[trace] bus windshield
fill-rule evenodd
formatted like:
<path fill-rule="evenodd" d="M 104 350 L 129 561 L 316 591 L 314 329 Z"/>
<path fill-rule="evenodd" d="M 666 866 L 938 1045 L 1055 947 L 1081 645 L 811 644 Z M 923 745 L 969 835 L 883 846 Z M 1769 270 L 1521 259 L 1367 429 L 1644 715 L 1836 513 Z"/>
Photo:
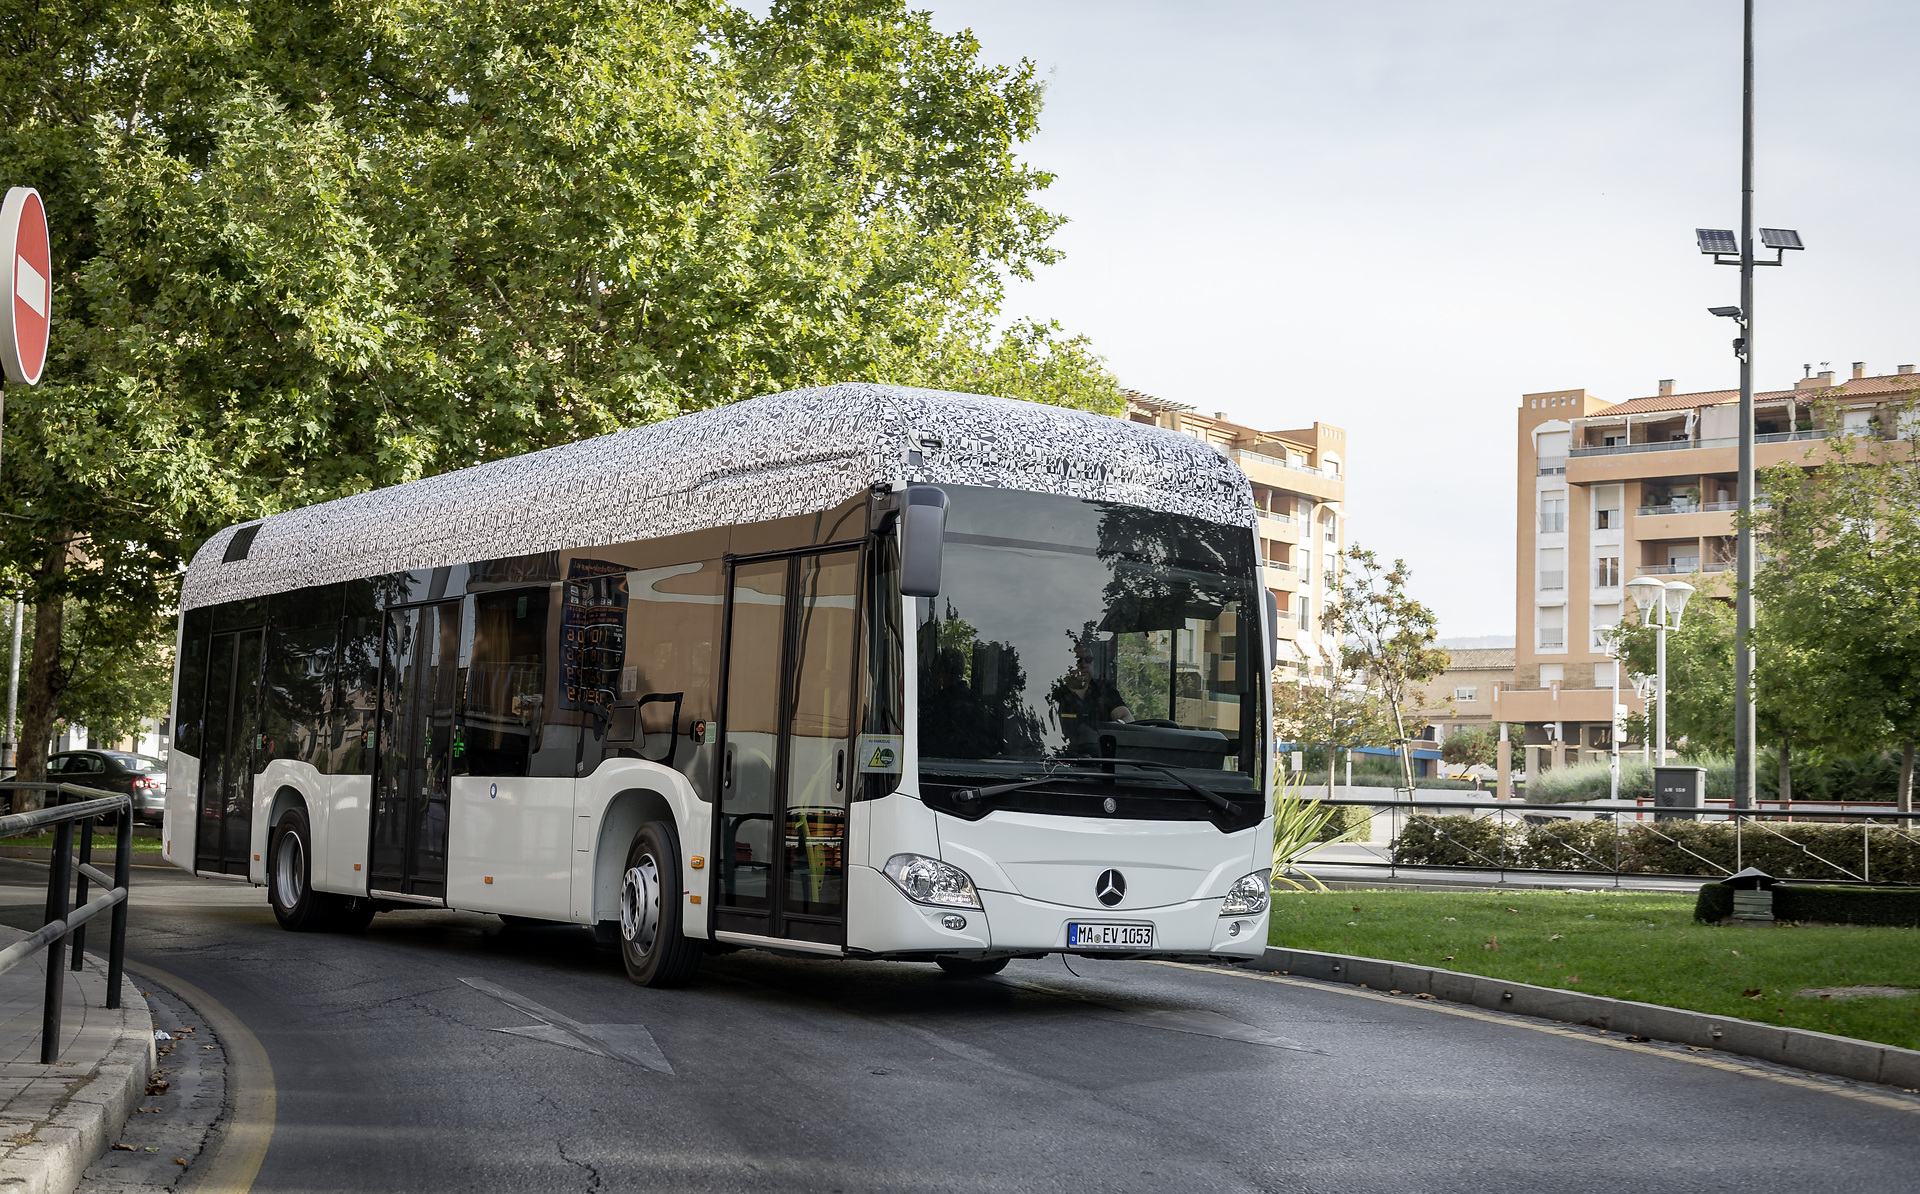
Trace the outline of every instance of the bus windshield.
<path fill-rule="evenodd" d="M 1251 534 L 1250 530 L 1121 504 L 998 489 L 950 486 L 941 595 L 917 601 L 918 721 L 921 770 L 930 777 L 1018 777 L 1084 759 L 1114 758 L 1170 767 L 1217 790 L 1258 790 L 1264 742 Z M 1166 783 L 1149 769 L 1120 769 L 1116 781 Z"/>

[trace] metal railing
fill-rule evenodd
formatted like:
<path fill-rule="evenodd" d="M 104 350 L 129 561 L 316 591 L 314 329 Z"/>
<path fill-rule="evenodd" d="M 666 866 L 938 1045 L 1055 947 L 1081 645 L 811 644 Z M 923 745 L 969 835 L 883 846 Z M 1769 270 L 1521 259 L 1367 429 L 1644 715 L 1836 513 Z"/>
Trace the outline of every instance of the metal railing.
<path fill-rule="evenodd" d="M 131 863 L 132 803 L 130 797 L 67 784 L 5 782 L 0 785 L 10 804 L 23 792 L 41 791 L 57 802 L 39 810 L 0 816 L 0 838 L 16 836 L 51 826 L 54 834 L 43 927 L 0 952 L 0 975 L 7 972 L 44 950 L 47 954 L 40 1063 L 55 1064 L 59 1057 L 64 973 L 67 969 L 67 941 L 72 938 L 71 971 L 83 968 L 86 924 L 103 912 L 111 910 L 106 1008 L 121 1007 L 128 889 Z M 114 875 L 110 876 L 92 866 L 92 830 L 96 819 L 107 814 L 118 814 Z M 107 890 L 89 901 L 89 880 Z M 75 824 L 80 828 L 77 860 L 73 857 Z"/>
<path fill-rule="evenodd" d="M 1466 871 L 1499 874 L 1590 875 L 1647 879 L 1725 879 L 1763 855 L 1775 856 L 1772 866 L 1803 873 L 1775 874 L 1775 878 L 1801 882 L 1915 885 L 1919 881 L 1905 862 L 1920 844 L 1920 813 L 1845 805 L 1827 808 L 1809 807 L 1820 802 L 1793 802 L 1791 809 L 1735 809 L 1725 805 L 1677 808 L 1628 801 L 1582 804 L 1410 797 L 1397 788 L 1388 800 L 1313 797 L 1319 803 L 1370 808 L 1372 823 L 1387 817 L 1390 834 L 1385 855 L 1374 861 L 1304 857 L 1295 866 L 1308 869 L 1334 867 L 1400 872 Z M 1777 827 L 1780 822 L 1847 830 L 1804 840 Z M 1875 855 L 1894 858 L 1898 879 L 1876 875 Z M 1731 825 L 1723 840 L 1710 841 L 1696 825 Z M 1402 860 L 1417 853 L 1435 861 Z"/>

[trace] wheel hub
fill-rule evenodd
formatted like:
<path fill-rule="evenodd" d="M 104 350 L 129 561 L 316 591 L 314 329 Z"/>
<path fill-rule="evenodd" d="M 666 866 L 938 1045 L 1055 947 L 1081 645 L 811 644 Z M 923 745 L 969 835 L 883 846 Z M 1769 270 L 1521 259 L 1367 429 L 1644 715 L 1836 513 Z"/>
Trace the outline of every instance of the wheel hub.
<path fill-rule="evenodd" d="M 658 866 L 652 855 L 644 855 L 627 870 L 623 878 L 620 909 L 622 937 L 642 954 L 650 951 L 658 933 L 660 918 L 660 879 Z"/>
<path fill-rule="evenodd" d="M 292 909 L 298 905 L 303 895 L 304 868 L 304 843 L 296 832 L 283 833 L 276 856 L 275 877 L 278 897 L 283 908 Z"/>

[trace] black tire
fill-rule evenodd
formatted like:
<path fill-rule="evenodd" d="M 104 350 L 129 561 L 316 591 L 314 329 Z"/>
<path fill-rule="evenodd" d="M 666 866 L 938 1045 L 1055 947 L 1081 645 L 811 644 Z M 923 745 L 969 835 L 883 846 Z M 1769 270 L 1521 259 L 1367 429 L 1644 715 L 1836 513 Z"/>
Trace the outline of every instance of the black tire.
<path fill-rule="evenodd" d="M 937 965 L 946 973 L 960 977 L 984 977 L 999 973 L 1006 968 L 1010 959 L 1006 958 L 982 959 L 970 959 L 955 957 L 940 957 L 935 959 Z"/>
<path fill-rule="evenodd" d="M 642 825 L 630 846 L 620 880 L 620 951 L 628 976 L 637 985 L 662 988 L 685 985 L 693 976 L 702 957 L 704 942 L 684 936 L 680 888 L 681 864 L 677 835 L 670 822 L 656 821 Z"/>
<path fill-rule="evenodd" d="M 320 931 L 330 927 L 339 906 L 339 898 L 313 890 L 311 882 L 311 832 L 304 809 L 292 808 L 284 813 L 271 832 L 267 864 L 267 884 L 270 902 L 277 920 L 285 930 L 300 932 Z"/>
<path fill-rule="evenodd" d="M 371 899 L 347 897 L 341 899 L 335 910 L 332 927 L 338 931 L 349 933 L 361 933 L 366 931 L 377 911 Z"/>

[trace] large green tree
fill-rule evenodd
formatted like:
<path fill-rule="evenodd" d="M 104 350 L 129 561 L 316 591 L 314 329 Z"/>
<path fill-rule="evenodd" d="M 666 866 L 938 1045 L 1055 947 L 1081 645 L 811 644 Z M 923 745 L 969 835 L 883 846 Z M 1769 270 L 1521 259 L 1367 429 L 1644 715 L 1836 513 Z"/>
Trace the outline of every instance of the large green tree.
<path fill-rule="evenodd" d="M 1113 410 L 1115 382 L 1083 341 L 1042 322 L 995 330 L 1004 281 L 1055 259 L 1048 240 L 1061 221 L 1035 198 L 1051 179 L 1015 156 L 1036 127 L 1043 90 L 1030 64 L 991 66 L 969 34 L 945 35 L 896 0 L 782 0 L 760 17 L 712 0 L 402 0 L 377 4 L 153 0 L 0 0 L 0 182 L 36 184 L 47 197 L 55 236 L 55 352 L 44 384 L 9 401 L 0 545 L 39 616 L 23 733 L 28 774 L 58 710 L 60 622 L 69 596 L 158 611 L 171 600 L 170 579 L 207 534 L 239 520 L 775 390 L 846 379 L 925 384 Z"/>
<path fill-rule="evenodd" d="M 1819 461 L 1810 468 L 1787 462 L 1767 470 L 1761 479 L 1768 506 L 1756 519 L 1768 556 L 1756 577 L 1755 594 L 1765 613 L 1757 634 L 1763 666 L 1755 672 L 1763 701 L 1770 687 L 1788 700 L 1813 737 L 1836 753 L 1864 753 L 1894 744 L 1903 758 L 1896 798 L 1899 810 L 1911 810 L 1916 743 L 1920 743 L 1920 411 L 1910 395 L 1883 408 L 1889 424 L 1831 436 Z M 1823 425 L 1844 427 L 1838 410 L 1822 411 Z M 1769 655 L 1782 662 L 1769 669 Z"/>

